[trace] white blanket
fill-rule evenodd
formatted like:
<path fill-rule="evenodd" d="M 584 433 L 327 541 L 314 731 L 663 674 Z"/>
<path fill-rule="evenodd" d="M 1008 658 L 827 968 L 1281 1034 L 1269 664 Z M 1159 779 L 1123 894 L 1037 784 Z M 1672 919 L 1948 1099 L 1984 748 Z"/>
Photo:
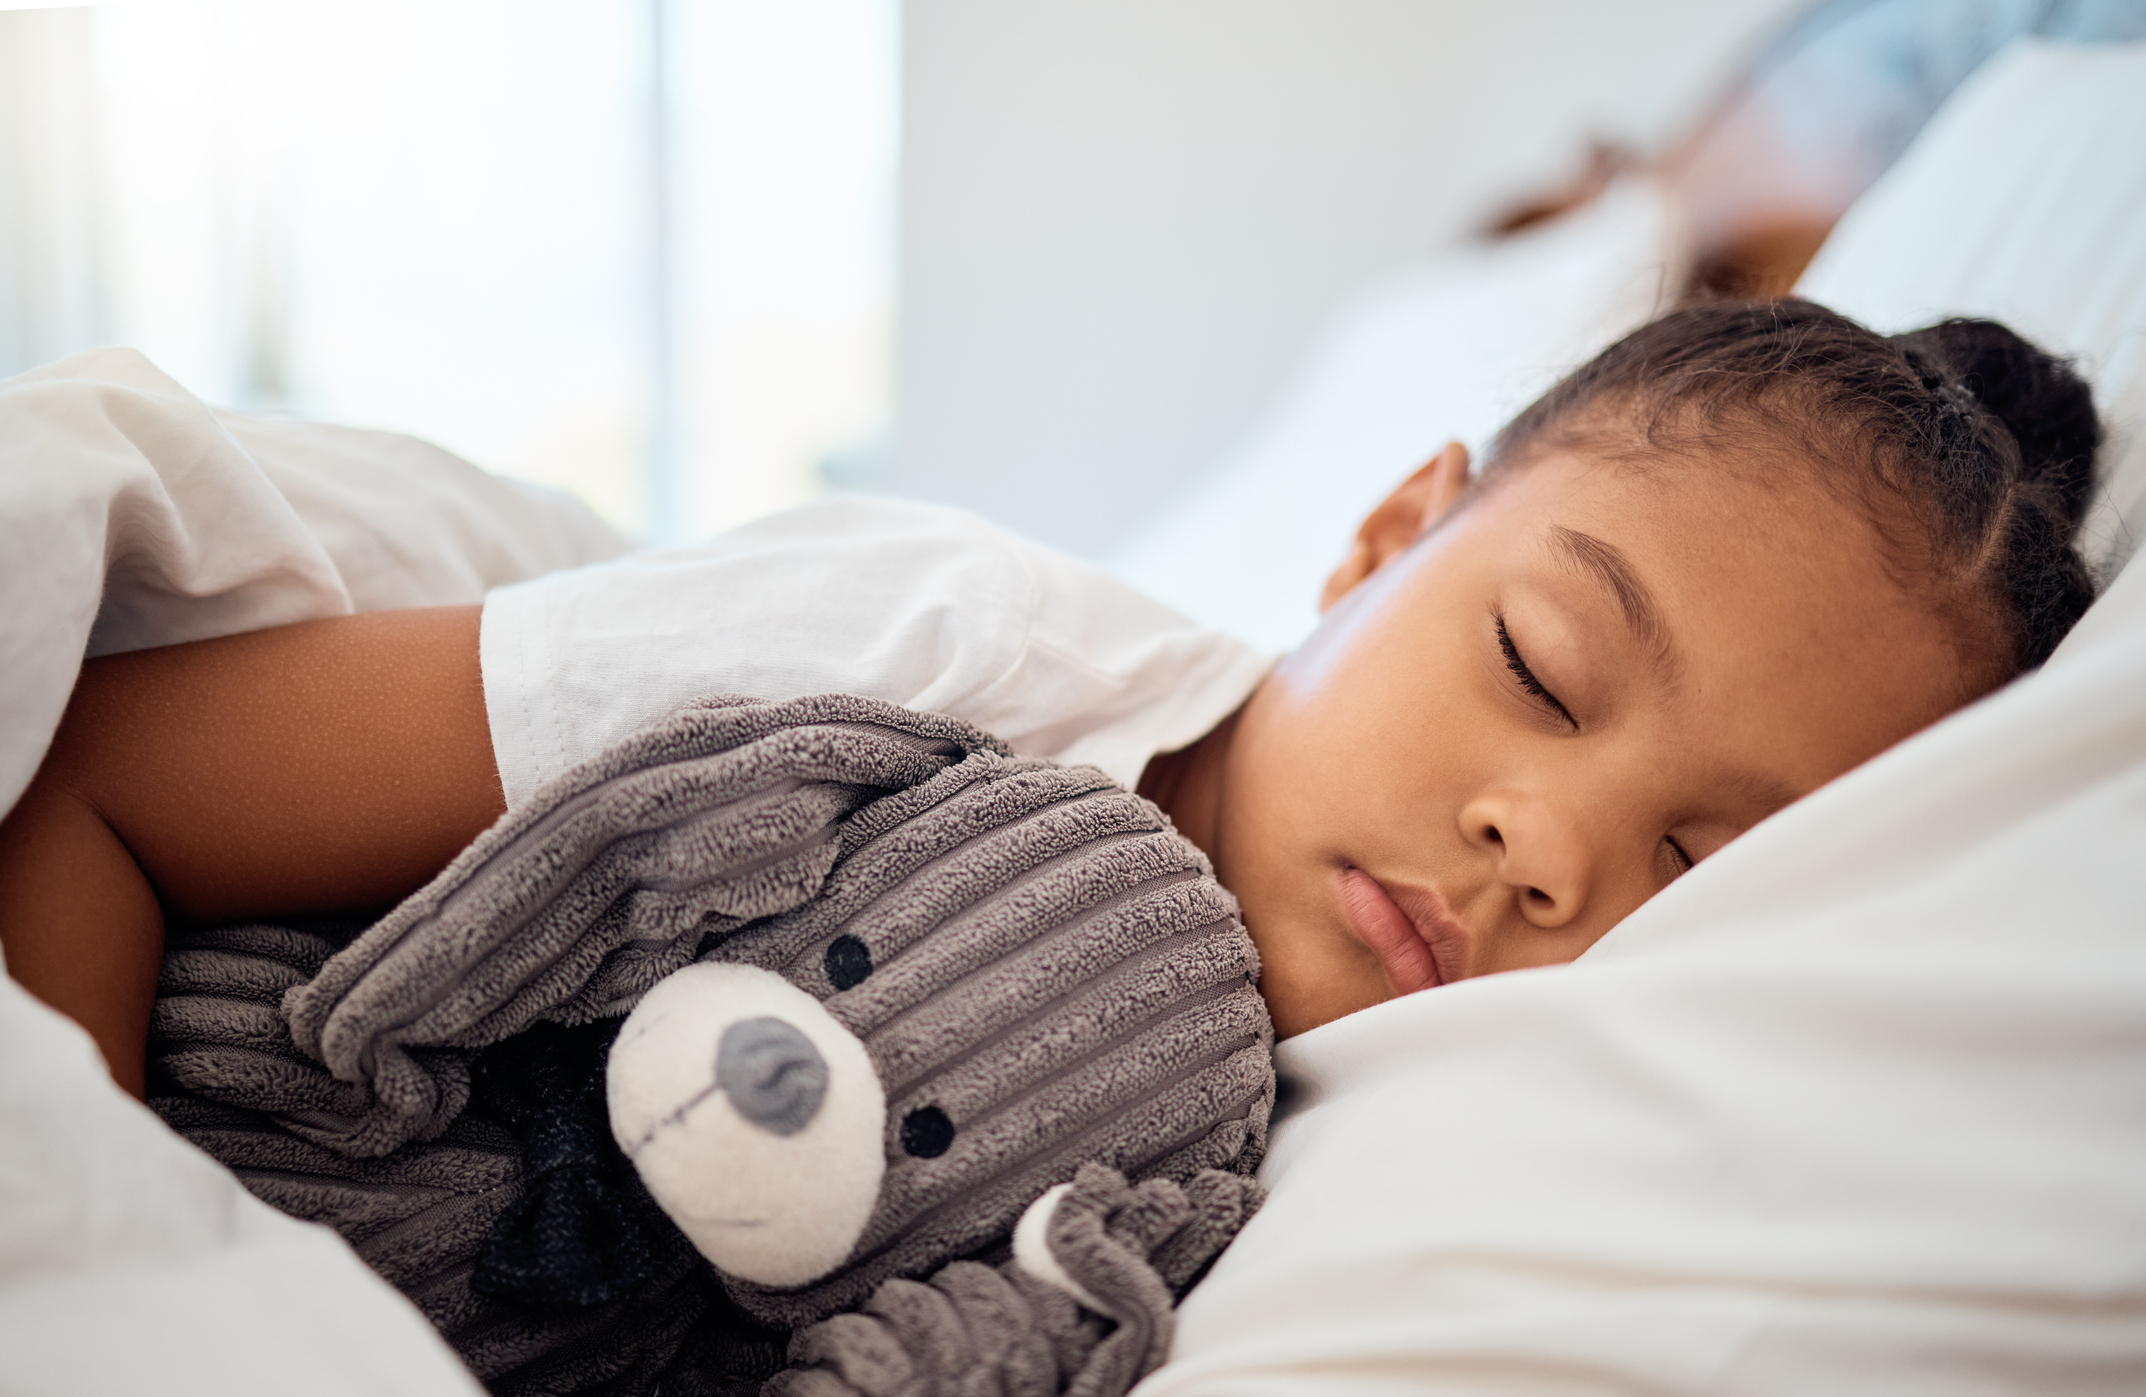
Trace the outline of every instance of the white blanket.
<path fill-rule="evenodd" d="M 477 602 L 490 587 L 622 553 L 624 541 L 569 497 L 488 474 L 427 443 L 400 435 L 214 411 L 130 349 L 96 350 L 0 383 L 0 713 L 0 811 L 12 806 L 42 758 L 84 656 L 184 641 L 353 611 Z"/>
<path fill-rule="evenodd" d="M 11 806 L 38 766 L 84 656 L 382 607 L 477 602 L 488 587 L 621 552 L 619 538 L 571 499 L 490 476 L 436 448 L 403 436 L 215 413 L 131 351 L 107 349 L 0 383 L 0 810 Z M 276 1213 L 112 1085 L 88 1036 L 0 975 L 0 1394 L 477 1393 L 477 1386 L 419 1313 L 361 1263 L 335 1233 Z"/>

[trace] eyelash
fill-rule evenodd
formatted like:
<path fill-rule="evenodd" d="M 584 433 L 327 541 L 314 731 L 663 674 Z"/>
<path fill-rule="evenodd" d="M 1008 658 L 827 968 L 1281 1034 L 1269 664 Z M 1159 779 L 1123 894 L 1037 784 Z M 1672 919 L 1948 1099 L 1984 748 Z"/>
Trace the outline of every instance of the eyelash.
<path fill-rule="evenodd" d="M 1556 714 L 1566 723 L 1577 730 L 1578 725 L 1564 705 L 1536 677 L 1521 656 L 1507 629 L 1504 616 L 1500 613 L 1495 616 L 1496 633 L 1507 669 L 1514 675 L 1521 689 Z"/>
<path fill-rule="evenodd" d="M 1525 662 L 1512 638 L 1501 613 L 1495 616 L 1496 633 L 1506 666 L 1514 676 L 1520 688 L 1576 729 L 1578 725 L 1564 705 L 1542 684 Z M 1673 837 L 1665 837 L 1664 842 L 1670 850 L 1678 866 L 1676 877 L 1694 868 L 1696 861 Z"/>

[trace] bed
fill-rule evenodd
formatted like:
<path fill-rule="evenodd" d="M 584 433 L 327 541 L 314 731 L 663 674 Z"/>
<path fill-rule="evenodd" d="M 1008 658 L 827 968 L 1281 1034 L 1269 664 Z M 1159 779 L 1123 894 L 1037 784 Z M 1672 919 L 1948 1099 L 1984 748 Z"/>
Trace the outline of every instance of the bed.
<path fill-rule="evenodd" d="M 1658 897 L 1575 964 L 1466 982 L 1354 1015 L 1285 1043 L 1279 1063 L 1291 1087 L 1263 1176 L 1272 1198 L 1183 1307 L 1176 1354 L 1140 1394 L 2123 1391 L 2146 1390 L 2146 721 L 2146 569 L 2122 570 L 2146 518 L 2146 48 L 2020 45 L 1978 71 L 1825 242 L 1801 289 L 1891 329 L 1947 312 L 1993 313 L 2082 359 L 2113 429 L 2092 546 L 2112 585 L 2050 664 L 1774 817 Z M 620 545 L 568 503 L 519 491 L 401 440 L 259 424 L 211 413 L 137 357 L 112 350 L 0 385 L 0 543 L 17 562 L 0 581 L 7 712 L 0 798 L 20 792 L 83 652 L 387 604 L 469 600 L 487 585 L 605 555 Z M 474 1392 L 423 1320 L 328 1234 L 274 1214 L 110 1086 L 85 1035 L 0 982 L 0 1392 Z M 1650 307 L 1663 291 L 1661 206 L 1628 182 L 1582 213 L 1424 266 L 1347 310 L 1258 436 L 1121 564 L 1206 619 L 1286 644 L 1360 505 L 1448 433 L 1478 440 L 1531 386 Z M 419 489 L 435 492 L 420 522 L 393 516 Z"/>

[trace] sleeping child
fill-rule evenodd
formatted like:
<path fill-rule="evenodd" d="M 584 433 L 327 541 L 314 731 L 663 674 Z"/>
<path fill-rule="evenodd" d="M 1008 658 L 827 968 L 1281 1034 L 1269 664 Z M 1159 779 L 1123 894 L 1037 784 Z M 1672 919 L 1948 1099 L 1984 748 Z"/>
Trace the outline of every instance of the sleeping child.
<path fill-rule="evenodd" d="M 842 498 L 759 521 L 692 548 L 642 554 L 497 590 L 480 608 L 370 613 L 89 661 L 38 778 L 0 827 L 0 938 L 10 975 L 91 1032 L 120 1084 L 138 1095 L 166 927 L 375 911 L 399 902 L 568 774 L 703 696 L 852 694 L 959 719 L 1021 753 L 1095 767 L 1158 806 L 1241 907 L 1274 1035 L 1286 1038 L 1394 997 L 1500 971 L 1572 961 L 1645 901 L 1761 819 L 2044 660 L 2093 598 L 2074 540 L 2100 434 L 2088 389 L 2068 368 L 1995 323 L 1959 320 L 1888 338 L 1805 301 L 1676 310 L 1632 333 L 1552 388 L 1496 437 L 1479 468 L 1450 444 L 1371 513 L 1326 586 L 1319 629 L 1278 663 L 1190 624 L 1109 577 L 947 509 Z"/>

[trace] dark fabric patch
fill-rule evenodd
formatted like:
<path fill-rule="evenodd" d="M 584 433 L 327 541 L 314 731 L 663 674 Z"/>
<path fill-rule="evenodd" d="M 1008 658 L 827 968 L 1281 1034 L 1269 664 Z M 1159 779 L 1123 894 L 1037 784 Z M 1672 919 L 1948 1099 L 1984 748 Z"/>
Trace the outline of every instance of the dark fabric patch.
<path fill-rule="evenodd" d="M 678 1232 L 657 1207 L 611 1134 L 606 1106 L 605 1069 L 608 1050 L 624 1020 L 613 1018 L 571 1028 L 543 1022 L 482 1052 L 474 1066 L 472 1108 L 510 1126 L 523 1145 L 523 1193 L 498 1218 L 470 1283 L 477 1293 L 547 1312 L 587 1309 L 617 1301 L 655 1273 L 662 1256 L 678 1250 Z"/>

